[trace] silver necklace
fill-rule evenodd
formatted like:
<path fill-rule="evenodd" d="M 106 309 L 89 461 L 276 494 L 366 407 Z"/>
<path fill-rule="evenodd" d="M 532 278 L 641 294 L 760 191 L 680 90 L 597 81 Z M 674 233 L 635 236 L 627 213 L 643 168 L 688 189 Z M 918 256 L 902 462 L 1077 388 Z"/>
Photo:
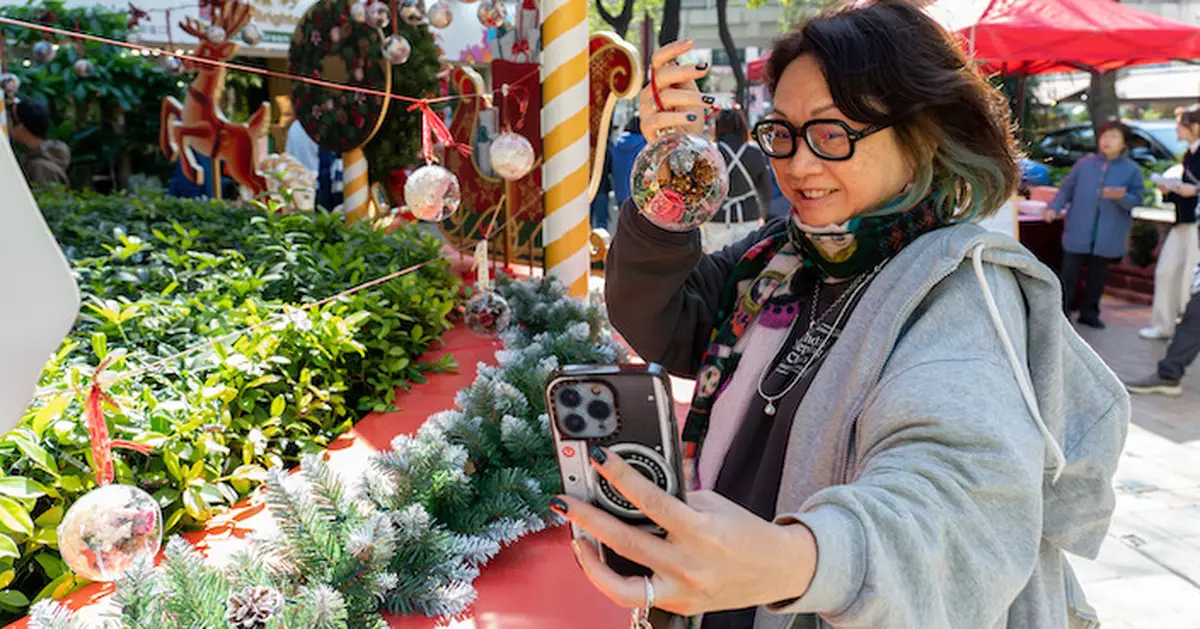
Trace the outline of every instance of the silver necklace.
<path fill-rule="evenodd" d="M 763 390 L 765 381 L 773 369 L 770 364 L 760 376 L 757 383 L 757 392 L 766 402 L 764 413 L 773 417 L 777 411 L 776 402 L 788 394 L 807 374 L 817 359 L 823 355 L 827 346 L 849 311 L 849 306 L 860 292 L 888 261 L 884 260 L 871 271 L 856 278 L 851 286 L 840 294 L 837 299 L 818 316 L 817 311 L 821 285 L 819 280 L 815 285 L 811 299 L 809 327 L 804 336 L 797 340 L 796 344 L 813 335 L 819 323 L 831 312 L 841 306 L 830 332 L 823 335 L 817 348 L 797 373 L 789 381 L 785 388 L 777 394 L 769 395 Z M 798 320 L 792 323 L 793 331 Z"/>

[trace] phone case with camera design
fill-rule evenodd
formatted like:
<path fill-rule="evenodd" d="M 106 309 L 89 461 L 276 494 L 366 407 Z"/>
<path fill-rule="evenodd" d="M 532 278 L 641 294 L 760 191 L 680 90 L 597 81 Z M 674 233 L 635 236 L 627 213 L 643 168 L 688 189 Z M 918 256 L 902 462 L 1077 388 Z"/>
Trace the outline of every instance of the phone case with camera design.
<path fill-rule="evenodd" d="M 682 500 L 684 493 L 680 443 L 667 374 L 661 366 L 652 365 L 566 366 L 553 373 L 546 384 L 546 401 L 565 493 L 605 510 L 624 522 L 658 535 L 666 532 L 645 517 L 607 483 L 591 465 L 588 452 L 591 446 L 600 445 L 612 455 L 618 455 L 661 488 Z M 601 553 L 607 563 L 618 573 L 636 576 L 650 574 L 646 568 L 623 558 L 600 544 Z M 596 544 L 596 540 L 572 524 L 572 537 Z"/>

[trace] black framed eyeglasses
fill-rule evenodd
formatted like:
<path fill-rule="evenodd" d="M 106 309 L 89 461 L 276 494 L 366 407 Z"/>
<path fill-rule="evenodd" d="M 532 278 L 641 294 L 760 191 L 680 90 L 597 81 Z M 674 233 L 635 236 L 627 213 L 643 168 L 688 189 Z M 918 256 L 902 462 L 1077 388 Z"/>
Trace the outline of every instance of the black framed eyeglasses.
<path fill-rule="evenodd" d="M 754 124 L 752 135 L 759 146 L 770 158 L 787 159 L 793 157 L 798 149 L 797 138 L 802 137 L 809 148 L 817 157 L 829 161 L 845 161 L 853 156 L 856 142 L 884 129 L 887 125 L 872 125 L 862 130 L 855 130 L 842 120 L 830 119 L 816 119 L 808 121 L 798 129 L 789 122 L 782 119 L 766 119 Z"/>

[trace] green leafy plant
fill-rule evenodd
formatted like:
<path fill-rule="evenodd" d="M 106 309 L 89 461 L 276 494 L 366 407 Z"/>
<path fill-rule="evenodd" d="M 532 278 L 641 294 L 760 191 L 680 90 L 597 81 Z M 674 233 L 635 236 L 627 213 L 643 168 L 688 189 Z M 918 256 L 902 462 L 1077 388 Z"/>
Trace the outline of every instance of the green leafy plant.
<path fill-rule="evenodd" d="M 83 419 L 84 394 L 67 391 L 86 387 L 101 360 L 110 359 L 103 380 L 120 380 L 106 389 L 118 405 L 105 409 L 111 435 L 153 448 L 150 456 L 121 450 L 114 454 L 116 482 L 138 485 L 152 494 L 162 507 L 168 533 L 196 527 L 264 482 L 267 469 L 293 466 L 305 454 L 321 452 L 368 409 L 391 409 L 396 389 L 424 379 L 424 372 L 453 367 L 449 359 L 423 364 L 417 358 L 445 331 L 460 288 L 435 239 L 413 227 L 385 234 L 362 224 L 344 225 L 340 217 L 322 212 L 277 216 L 221 203 L 152 196 L 117 197 L 50 189 L 39 198 L 43 213 L 69 258 L 85 299 L 75 330 L 45 368 L 39 385 L 48 392 L 29 408 L 20 426 L 0 440 L 0 548 L 0 609 L 10 620 L 39 599 L 63 596 L 81 584 L 57 555 L 55 529 L 72 502 L 95 485 L 89 440 Z M 348 288 L 420 265 L 419 269 L 358 292 L 313 305 Z M 179 357 L 179 352 L 197 345 L 201 350 Z"/>

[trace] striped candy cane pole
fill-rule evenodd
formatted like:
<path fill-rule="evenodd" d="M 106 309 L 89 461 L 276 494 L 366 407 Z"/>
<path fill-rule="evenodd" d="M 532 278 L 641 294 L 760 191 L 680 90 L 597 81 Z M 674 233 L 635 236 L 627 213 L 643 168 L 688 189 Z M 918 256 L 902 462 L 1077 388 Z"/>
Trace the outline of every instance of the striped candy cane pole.
<path fill-rule="evenodd" d="M 362 149 L 357 148 L 343 154 L 344 206 L 348 223 L 367 217 L 369 213 L 370 203 L 369 193 L 368 164 Z"/>
<path fill-rule="evenodd" d="M 544 214 L 542 235 L 548 272 L 562 281 L 572 296 L 587 298 L 590 265 L 588 184 L 589 180 L 589 100 L 587 0 L 541 0 L 543 46 L 541 69 L 543 105 L 542 109 Z"/>

